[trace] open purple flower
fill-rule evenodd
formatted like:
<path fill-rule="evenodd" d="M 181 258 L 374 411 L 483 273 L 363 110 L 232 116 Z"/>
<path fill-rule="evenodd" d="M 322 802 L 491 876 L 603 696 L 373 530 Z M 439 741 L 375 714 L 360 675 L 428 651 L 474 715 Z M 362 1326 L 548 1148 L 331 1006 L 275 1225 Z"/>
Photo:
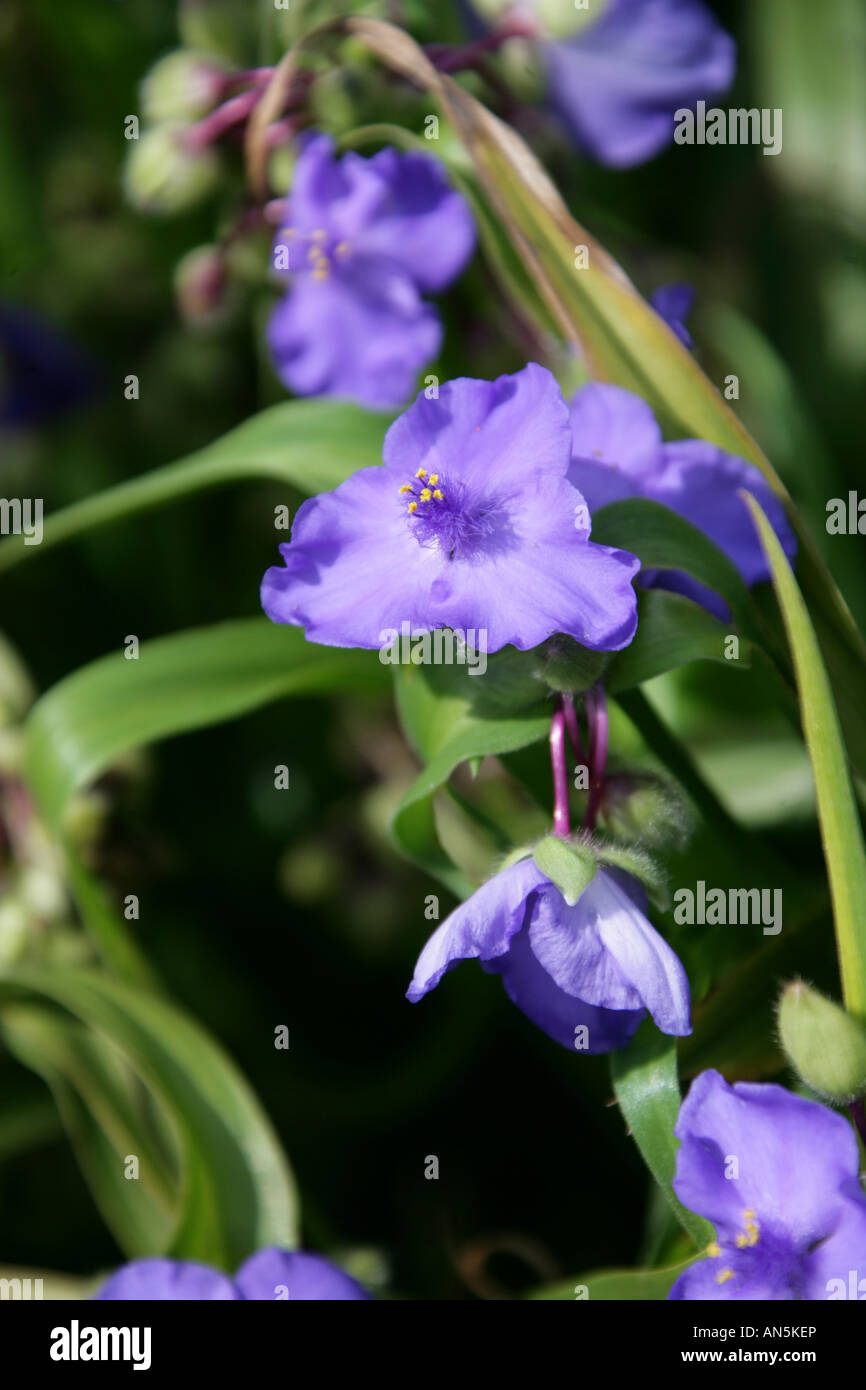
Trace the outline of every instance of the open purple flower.
<path fill-rule="evenodd" d="M 568 38 L 542 45 L 554 105 L 577 142 L 598 161 L 614 167 L 629 167 L 652 158 L 673 141 L 676 110 L 694 107 L 699 99 L 712 99 L 726 90 L 735 77 L 736 45 L 700 0 L 609 0 L 598 19 Z"/>
<path fill-rule="evenodd" d="M 681 1109 L 675 1132 L 681 1142 L 673 1187 L 684 1205 L 713 1222 L 717 1235 L 704 1258 L 680 1275 L 669 1296 L 673 1300 L 815 1300 L 866 1296 L 866 1201 L 858 1177 L 858 1150 L 854 1132 L 842 1116 L 773 1084 L 728 1083 L 712 1069 L 697 1076 Z"/>
<path fill-rule="evenodd" d="M 425 155 L 385 149 L 368 159 L 350 151 L 337 161 L 330 136 L 318 134 L 308 140 L 299 156 L 274 249 L 274 266 L 289 273 L 291 286 L 272 314 L 268 330 L 269 346 L 278 375 L 295 394 L 349 397 L 373 408 L 400 405 L 412 392 L 418 370 L 438 353 L 442 330 L 436 310 L 421 296 L 444 289 L 459 273 L 474 249 L 474 228 L 466 200 L 449 186 L 438 163 Z"/>
<path fill-rule="evenodd" d="M 500 974 L 508 996 L 537 1026 L 566 1047 L 590 1053 L 605 1053 L 625 1046 L 648 1011 L 663 1032 L 680 1036 L 691 1032 L 689 984 L 679 959 L 645 916 L 646 899 L 638 880 L 616 869 L 599 867 L 574 906 L 569 907 L 560 891 L 529 857 L 499 872 L 454 911 L 433 934 L 421 952 L 407 997 L 415 1003 L 438 984 L 444 974 L 464 959 L 478 958 L 485 971 Z"/>
<path fill-rule="evenodd" d="M 770 578 L 769 568 L 739 491 L 746 488 L 757 497 L 789 557 L 796 553 L 796 541 L 782 505 L 755 467 L 707 442 L 693 439 L 664 444 L 659 426 L 648 403 L 623 388 L 608 384 L 591 384 L 582 388 L 572 400 L 573 458 L 569 476 L 593 511 L 608 503 L 630 497 L 645 497 L 669 508 L 703 531 L 730 559 L 748 586 Z M 687 595 L 721 618 L 728 617 L 728 608 L 719 596 L 681 572 L 646 570 L 640 576 L 642 585 L 661 587 Z"/>
<path fill-rule="evenodd" d="M 636 627 L 636 602 L 631 580 L 639 561 L 625 552 L 591 543 L 589 513 L 581 493 L 568 481 L 570 438 L 567 408 L 552 374 L 532 363 L 518 373 L 490 382 L 465 378 L 446 383 L 435 400 L 422 395 L 389 429 L 384 442 L 384 466 L 359 470 L 335 490 L 306 501 L 297 512 L 290 543 L 280 546 L 285 565 L 267 570 L 262 587 L 263 609 L 273 621 L 304 626 L 309 640 L 327 645 L 378 648 L 407 620 L 418 633 L 446 627 L 486 634 L 486 651 L 494 652 L 509 643 L 523 650 L 536 647 L 554 633 L 565 633 L 593 650 L 617 650 L 630 642 Z"/>
<path fill-rule="evenodd" d="M 242 1264 L 233 1278 L 200 1263 L 158 1257 L 135 1260 L 116 1271 L 94 1297 L 100 1300 L 129 1301 L 259 1301 L 274 1300 L 311 1301 L 362 1300 L 371 1297 L 356 1281 L 321 1256 L 304 1252 L 266 1248 L 253 1255 Z"/>

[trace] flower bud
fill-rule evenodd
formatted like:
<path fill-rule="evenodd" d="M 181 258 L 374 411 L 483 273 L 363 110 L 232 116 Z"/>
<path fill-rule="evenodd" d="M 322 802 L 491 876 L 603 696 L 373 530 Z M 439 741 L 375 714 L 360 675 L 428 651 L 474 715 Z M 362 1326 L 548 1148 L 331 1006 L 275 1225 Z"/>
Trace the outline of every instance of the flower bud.
<path fill-rule="evenodd" d="M 228 66 L 217 59 L 186 49 L 180 49 L 165 55 L 148 73 L 141 84 L 141 107 L 145 120 L 154 124 L 169 121 L 195 121 L 217 105 L 223 93 Z"/>
<path fill-rule="evenodd" d="M 780 1040 L 791 1065 L 806 1085 L 827 1100 L 839 1104 L 848 1103 L 866 1094 L 866 1029 L 862 1023 L 838 1005 L 800 980 L 789 984 L 782 993 L 778 1008 L 778 1021 Z"/>
<path fill-rule="evenodd" d="M 206 330 L 217 326 L 225 320 L 229 303 L 229 283 L 225 258 L 221 249 L 214 245 L 203 245 L 188 252 L 175 267 L 174 286 L 178 309 L 185 323 L 191 328 Z"/>
<path fill-rule="evenodd" d="M 594 685 L 600 677 L 607 659 L 607 653 L 592 651 L 579 645 L 574 639 L 566 635 L 558 635 L 549 639 L 540 650 L 542 661 L 541 673 L 549 688 L 561 692 L 581 693 Z"/>
<path fill-rule="evenodd" d="M 185 210 L 204 198 L 215 186 L 219 169 L 218 157 L 211 148 L 196 149 L 187 138 L 189 128 L 181 123 L 167 122 L 146 131 L 132 146 L 124 172 L 124 184 L 127 197 L 131 204 L 140 211 L 158 215 L 171 215 Z"/>

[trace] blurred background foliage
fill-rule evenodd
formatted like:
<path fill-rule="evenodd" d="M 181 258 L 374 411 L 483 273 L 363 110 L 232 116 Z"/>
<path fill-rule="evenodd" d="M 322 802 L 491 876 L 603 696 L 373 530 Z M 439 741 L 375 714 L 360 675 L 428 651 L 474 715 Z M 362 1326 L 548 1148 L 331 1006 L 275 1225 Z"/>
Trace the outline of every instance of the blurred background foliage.
<path fill-rule="evenodd" d="M 614 1106 L 605 1058 L 571 1057 L 534 1029 L 480 970 L 460 971 L 419 1007 L 402 998 L 417 951 L 429 931 L 424 898 L 444 890 L 390 847 L 386 822 L 418 768 L 399 731 L 387 687 L 382 691 L 279 703 L 240 721 L 173 740 L 126 760 L 107 777 L 97 865 L 116 893 L 141 896 L 137 938 L 175 1000 L 216 1035 L 254 1085 L 291 1158 L 302 1194 L 305 1240 L 323 1250 L 361 1249 L 397 1292 L 424 1298 L 494 1297 L 583 1270 L 682 1253 Z M 580 220 L 616 255 L 645 294 L 676 278 L 698 291 L 692 330 L 710 380 L 739 375 L 739 411 L 792 492 L 859 622 L 866 618 L 863 539 L 825 533 L 826 502 L 860 486 L 866 307 L 864 240 L 866 17 L 858 0 L 747 0 L 712 5 L 740 45 L 738 82 L 725 104 L 784 108 L 784 153 L 764 158 L 759 147 L 677 148 L 625 174 L 580 160 L 542 110 L 523 108 L 515 115 Z M 188 248 L 212 239 L 217 202 L 178 218 L 146 220 L 123 205 L 124 117 L 138 110 L 138 82 L 155 60 L 178 43 L 173 0 L 2 0 L 0 38 L 5 76 L 0 99 L 0 315 L 30 310 L 70 367 L 70 400 L 47 393 L 33 419 L 2 418 L 0 493 L 44 498 L 47 513 L 200 447 L 284 394 L 263 357 L 261 326 L 270 294 L 255 262 L 226 322 L 208 332 L 183 323 L 173 293 L 173 270 Z M 2 626 L 40 691 L 135 633 L 143 639 L 257 611 L 259 577 L 275 555 L 274 506 L 301 498 L 275 483 L 254 482 L 195 497 L 49 552 L 3 579 Z M 669 861 L 672 885 L 793 885 L 808 929 L 791 944 L 768 942 L 771 988 L 796 970 L 835 990 L 831 937 L 807 756 L 757 672 L 701 663 L 655 681 L 647 692 L 733 815 L 756 836 L 749 870 L 703 822 Z M 86 1274 L 120 1262 L 38 1078 L 0 1053 L 0 1262 Z M 522 366 L 533 347 L 479 256 L 443 305 L 448 332 L 437 374 L 493 376 Z M 524 788 L 528 765 L 543 803 L 547 771 L 543 746 L 506 760 L 514 779 L 485 764 L 476 782 L 457 780 L 495 822 L 537 830 L 542 813 Z M 749 928 L 677 928 L 665 923 L 701 997 L 721 962 L 733 966 L 756 947 Z M 335 74 L 320 94 L 336 129 L 380 117 L 373 67 L 368 79 Z M 447 0 L 366 7 L 409 24 L 422 43 L 460 37 L 460 13 Z M 419 129 L 430 100 L 388 81 L 389 118 Z M 616 710 L 613 749 L 622 766 L 646 759 L 640 735 Z M 766 1040 L 753 1074 L 777 1068 L 769 994 L 754 998 Z M 472 855 L 467 824 L 452 806 L 441 829 Z M 291 20 L 300 27 L 340 7 L 296 1 Z M 6 353 L 2 405 L 13 399 L 15 365 Z M 274 791 L 273 767 L 290 767 L 291 791 Z M 290 1051 L 273 1048 L 276 1025 L 290 1027 Z M 425 1156 L 440 1158 L 440 1180 L 424 1181 Z M 140 400 L 124 400 L 123 379 L 139 376 Z M 749 1055 L 731 1039 L 740 1075 L 749 1074 Z M 15 677 L 4 655 L 3 696 Z"/>

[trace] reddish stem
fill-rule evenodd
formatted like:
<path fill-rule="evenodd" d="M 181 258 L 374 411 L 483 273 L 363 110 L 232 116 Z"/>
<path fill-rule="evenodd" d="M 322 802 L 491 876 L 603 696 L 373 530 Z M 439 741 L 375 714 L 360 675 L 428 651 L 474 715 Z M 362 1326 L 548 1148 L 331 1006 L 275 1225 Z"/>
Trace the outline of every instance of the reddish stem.
<path fill-rule="evenodd" d="M 200 150 L 213 143 L 234 126 L 246 120 L 259 100 L 261 93 L 257 90 L 251 89 L 229 99 L 191 127 L 186 134 L 186 140 L 189 147 L 196 150 Z"/>
<path fill-rule="evenodd" d="M 570 833 L 569 790 L 566 750 L 566 722 L 561 696 L 557 696 L 549 737 L 554 795 L 553 834 L 567 839 Z"/>
<path fill-rule="evenodd" d="M 589 724 L 590 790 L 583 828 L 590 831 L 594 830 L 599 809 L 601 804 L 608 747 L 609 720 L 605 695 L 603 687 L 599 684 L 587 693 L 586 699 Z"/>

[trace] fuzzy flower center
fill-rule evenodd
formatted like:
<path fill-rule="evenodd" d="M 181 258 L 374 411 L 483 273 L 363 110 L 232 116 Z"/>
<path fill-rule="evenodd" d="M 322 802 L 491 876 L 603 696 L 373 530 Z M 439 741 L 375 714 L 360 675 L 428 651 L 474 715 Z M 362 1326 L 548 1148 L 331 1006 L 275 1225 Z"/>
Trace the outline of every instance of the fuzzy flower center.
<path fill-rule="evenodd" d="M 280 242 L 288 248 L 290 267 L 293 273 L 309 273 L 314 281 L 322 281 L 328 279 L 335 265 L 345 260 L 352 252 L 351 244 L 322 228 L 305 233 L 288 226 L 280 229 L 278 235 Z"/>
<path fill-rule="evenodd" d="M 721 1287 L 732 1281 L 750 1282 L 754 1279 L 769 1280 L 775 1287 L 790 1291 L 795 1298 L 802 1296 L 800 1292 L 803 1278 L 802 1253 L 787 1236 L 769 1229 L 763 1229 L 754 1209 L 748 1208 L 743 1211 L 743 1227 L 732 1238 L 713 1242 L 706 1248 L 706 1254 L 719 1265 L 714 1280 Z"/>
<path fill-rule="evenodd" d="M 405 501 L 407 521 L 420 546 L 437 546 L 449 559 L 478 557 L 508 548 L 511 530 L 500 498 L 472 497 L 465 484 L 456 480 L 449 483 L 439 474 L 420 467 L 411 481 L 401 486 L 398 492 Z"/>

